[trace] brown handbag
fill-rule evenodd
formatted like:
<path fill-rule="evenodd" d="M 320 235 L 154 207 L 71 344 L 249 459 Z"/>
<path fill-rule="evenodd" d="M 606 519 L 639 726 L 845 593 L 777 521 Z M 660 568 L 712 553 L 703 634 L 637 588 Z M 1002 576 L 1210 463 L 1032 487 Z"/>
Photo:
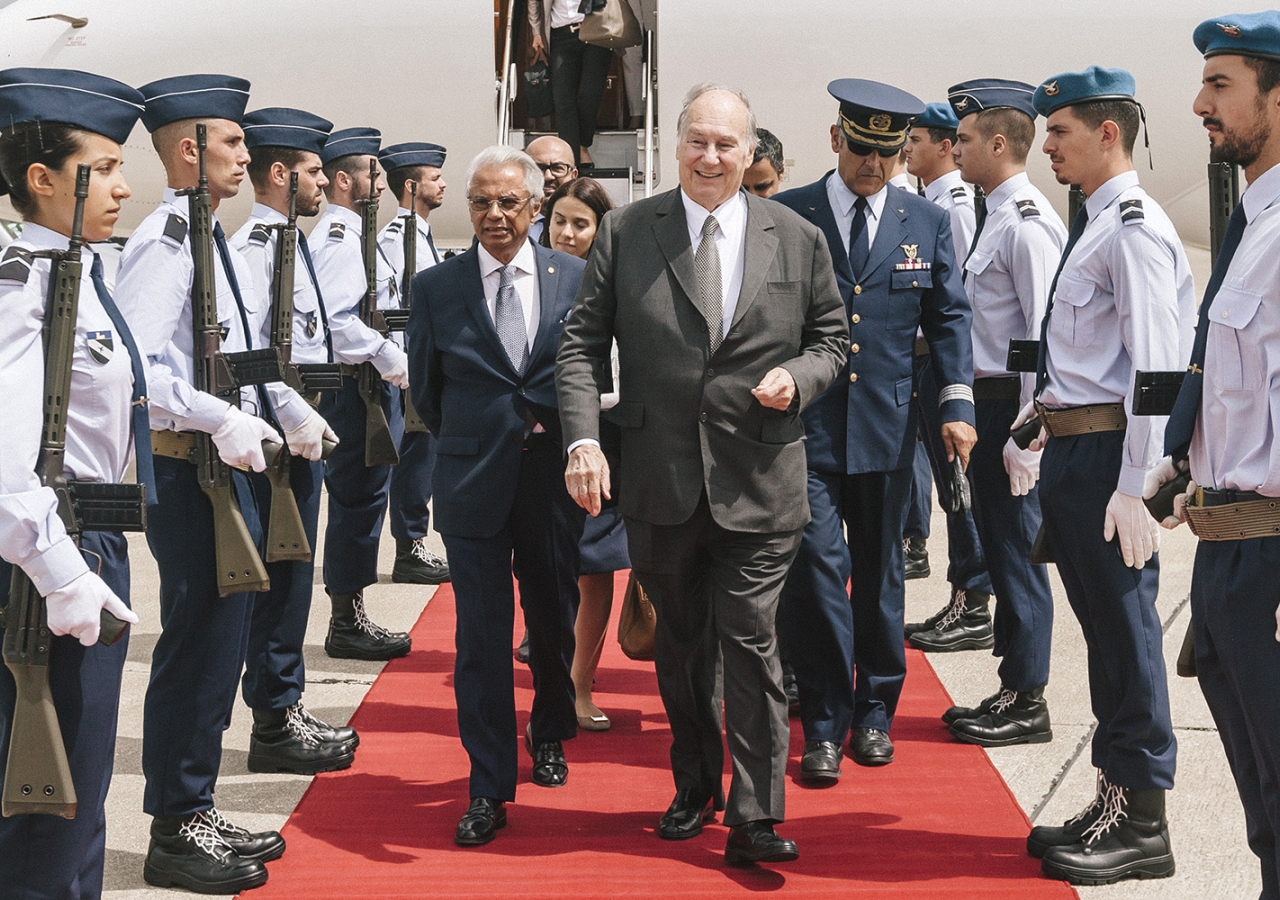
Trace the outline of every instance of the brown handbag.
<path fill-rule="evenodd" d="M 617 635 L 619 645 L 628 658 L 639 661 L 650 661 L 654 659 L 656 616 L 654 608 L 637 579 L 633 571 L 630 575 L 622 602 Z"/>

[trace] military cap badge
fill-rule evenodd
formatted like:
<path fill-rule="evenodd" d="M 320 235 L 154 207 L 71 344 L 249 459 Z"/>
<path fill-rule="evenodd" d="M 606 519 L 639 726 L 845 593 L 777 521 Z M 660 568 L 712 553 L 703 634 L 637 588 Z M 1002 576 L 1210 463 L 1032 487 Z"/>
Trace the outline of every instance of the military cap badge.
<path fill-rule="evenodd" d="M 1044 93 L 1048 96 L 1055 96 L 1061 91 L 1056 80 L 1054 80 L 1044 85 Z"/>
<path fill-rule="evenodd" d="M 1238 25 L 1218 23 L 1220 29 L 1227 35 L 1231 37 L 1241 37 L 1241 30 Z"/>

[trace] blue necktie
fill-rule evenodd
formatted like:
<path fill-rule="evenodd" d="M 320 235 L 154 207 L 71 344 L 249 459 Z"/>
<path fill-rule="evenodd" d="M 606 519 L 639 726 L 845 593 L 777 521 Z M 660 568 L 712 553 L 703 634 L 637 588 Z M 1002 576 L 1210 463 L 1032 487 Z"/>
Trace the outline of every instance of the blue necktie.
<path fill-rule="evenodd" d="M 867 223 L 867 211 L 868 203 L 865 197 L 859 196 L 855 202 L 855 213 L 851 223 L 849 235 L 849 259 L 852 271 L 856 279 L 860 279 L 869 257 L 869 245 Z"/>
<path fill-rule="evenodd" d="M 1035 396 L 1039 396 L 1047 382 L 1047 338 L 1049 319 L 1052 309 L 1057 285 L 1070 253 L 1083 234 L 1089 221 L 1087 207 L 1082 205 L 1074 221 L 1061 257 L 1060 262 L 1051 284 L 1046 310 L 1041 323 Z"/>
<path fill-rule="evenodd" d="M 91 277 L 100 302 L 113 324 L 130 357 L 133 379 L 133 386 L 131 410 L 136 466 L 137 481 L 145 486 L 147 505 L 155 505 L 157 501 L 150 434 L 148 403 L 146 392 L 145 364 L 125 320 L 110 294 L 104 280 L 101 259 L 95 254 L 91 266 Z"/>
<path fill-rule="evenodd" d="M 334 362 L 331 334 L 325 305 L 315 272 L 314 266 L 305 234 L 298 230 L 298 243 L 300 252 L 305 264 L 316 293 L 318 308 L 323 330 L 328 362 Z"/>
<path fill-rule="evenodd" d="M 966 265 L 976 248 L 987 218 L 987 206 L 984 197 L 975 197 L 975 232 L 964 261 Z M 967 281 L 968 270 L 962 268 L 962 282 Z"/>
<path fill-rule="evenodd" d="M 1242 204 L 1237 204 L 1230 219 L 1220 250 L 1203 298 L 1189 366 L 1178 396 L 1166 426 L 1164 449 L 1166 454 L 1184 460 L 1187 456 L 1201 402 L 1203 387 L 1203 367 L 1205 362 L 1210 308 L 1225 278 L 1226 272 L 1241 241 L 1248 220 Z"/>
<path fill-rule="evenodd" d="M 215 222 L 213 230 L 214 242 L 218 252 L 239 313 L 245 338 L 246 349 L 253 350 L 253 342 L 246 311 L 224 232 L 219 222 Z M 276 418 L 264 385 L 255 386 L 262 418 L 278 428 L 279 424 Z"/>
<path fill-rule="evenodd" d="M 442 261 L 433 240 L 432 234 L 429 230 L 426 237 L 426 242 L 431 250 L 435 263 L 438 264 Z"/>

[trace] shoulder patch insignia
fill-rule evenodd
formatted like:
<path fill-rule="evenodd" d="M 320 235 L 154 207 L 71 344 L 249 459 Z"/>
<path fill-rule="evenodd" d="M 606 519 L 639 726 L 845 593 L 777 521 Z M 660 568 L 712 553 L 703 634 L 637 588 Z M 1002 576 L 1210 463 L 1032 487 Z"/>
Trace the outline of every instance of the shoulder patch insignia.
<path fill-rule="evenodd" d="M 0 258 L 0 280 L 16 282 L 25 284 L 29 277 L 31 269 L 31 251 L 10 246 Z"/>
<path fill-rule="evenodd" d="M 402 227 L 403 223 L 402 219 L 396 218 L 386 226 L 386 231 L 389 233 L 398 233 Z"/>
<path fill-rule="evenodd" d="M 1142 200 L 1136 198 L 1120 202 L 1120 213 L 1122 221 L 1126 224 L 1132 224 L 1144 221 L 1145 215 Z"/>
<path fill-rule="evenodd" d="M 950 191 L 952 196 L 957 199 L 962 200 L 967 196 L 967 192 L 963 186 L 955 186 Z"/>
<path fill-rule="evenodd" d="M 328 236 L 331 239 L 341 240 L 344 236 L 346 228 L 345 224 L 339 221 L 335 221 L 330 224 Z"/>
<path fill-rule="evenodd" d="M 265 223 L 259 223 L 252 228 L 248 238 L 249 241 L 264 245 L 270 240 L 270 229 Z"/>
<path fill-rule="evenodd" d="M 163 233 L 163 236 L 177 244 L 181 244 L 185 241 L 187 233 L 187 221 L 177 214 L 170 214 L 166 221 Z"/>
<path fill-rule="evenodd" d="M 1016 206 L 1023 219 L 1040 216 L 1040 212 L 1036 206 L 1034 200 L 1028 199 L 1016 201 Z"/>

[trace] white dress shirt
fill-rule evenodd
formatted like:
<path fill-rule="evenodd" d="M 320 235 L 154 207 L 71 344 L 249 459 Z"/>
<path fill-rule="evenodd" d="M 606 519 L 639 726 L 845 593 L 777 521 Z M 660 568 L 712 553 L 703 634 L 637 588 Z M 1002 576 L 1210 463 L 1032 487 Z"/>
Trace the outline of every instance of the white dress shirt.
<path fill-rule="evenodd" d="M 579 10 L 580 5 L 579 0 L 551 0 L 549 17 L 551 27 L 556 28 L 578 23 L 584 20 L 584 16 Z M 530 2 L 542 2 L 542 0 L 530 0 Z"/>
<path fill-rule="evenodd" d="M 513 285 L 524 315 L 527 346 L 532 350 L 539 322 L 540 299 L 535 252 L 532 244 L 527 238 L 510 263 L 515 269 Z M 477 245 L 479 264 L 487 309 L 496 329 L 496 303 L 503 265 L 481 245 Z"/>
<path fill-rule="evenodd" d="M 692 250 L 695 255 L 702 238 L 701 231 L 708 215 L 714 215 L 719 226 L 714 237 L 720 262 L 722 297 L 722 337 L 727 334 L 735 313 L 741 289 L 745 263 L 745 233 L 747 221 L 747 206 L 744 191 L 740 190 L 710 213 L 691 199 L 681 190 L 681 198 L 684 205 Z"/>
<path fill-rule="evenodd" d="M 957 259 L 957 266 L 962 267 L 971 247 L 976 227 L 976 213 L 972 189 L 963 181 L 959 170 L 953 170 L 940 176 L 924 188 L 924 197 L 948 212 L 952 229 L 953 243 Z"/>
<path fill-rule="evenodd" d="M 828 177 L 826 187 L 829 201 L 847 256 L 849 251 L 849 234 L 854 216 L 854 207 L 858 196 L 845 183 L 836 170 Z M 877 193 L 867 198 L 866 228 L 869 248 L 874 246 L 889 188 L 888 184 Z"/>

